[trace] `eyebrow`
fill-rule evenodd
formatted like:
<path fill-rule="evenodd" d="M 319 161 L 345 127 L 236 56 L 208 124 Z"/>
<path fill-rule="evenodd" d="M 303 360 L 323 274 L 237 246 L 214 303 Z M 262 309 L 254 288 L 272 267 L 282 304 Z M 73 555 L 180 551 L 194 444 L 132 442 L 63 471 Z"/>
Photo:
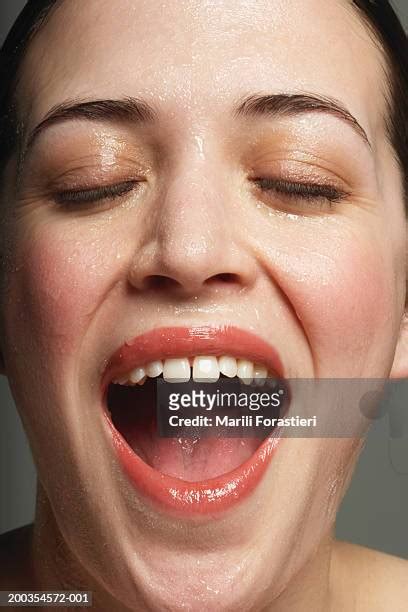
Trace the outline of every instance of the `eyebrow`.
<path fill-rule="evenodd" d="M 50 126 L 70 120 L 84 119 L 91 121 L 103 121 L 107 122 L 120 121 L 126 121 L 138 123 L 148 123 L 157 120 L 157 114 L 153 107 L 143 100 L 131 97 L 126 97 L 121 99 L 104 99 L 89 101 L 78 101 L 72 100 L 61 103 L 51 108 L 46 115 L 41 121 L 31 132 L 28 137 L 25 150 L 31 147 L 40 134 Z"/>
<path fill-rule="evenodd" d="M 365 131 L 358 121 L 347 109 L 343 104 L 334 98 L 307 93 L 281 93 L 268 95 L 252 94 L 240 99 L 233 107 L 232 116 L 236 118 L 270 118 L 294 116 L 309 113 L 326 113 L 339 119 L 351 126 L 371 149 L 371 144 Z M 157 121 L 159 114 L 151 104 L 139 98 L 127 97 L 120 99 L 103 99 L 90 101 L 76 100 L 70 100 L 54 106 L 28 136 L 25 151 L 29 149 L 40 134 L 52 125 L 70 120 L 83 119 L 91 121 L 103 121 L 107 122 L 126 121 L 145 124 Z"/>
<path fill-rule="evenodd" d="M 371 149 L 371 144 L 366 132 L 357 120 L 343 104 L 334 98 L 307 93 L 296 94 L 250 95 L 241 100 L 234 110 L 235 117 L 252 117 L 257 116 L 266 117 L 277 117 L 294 116 L 309 113 L 325 113 L 333 116 L 347 123 L 364 141 Z"/>

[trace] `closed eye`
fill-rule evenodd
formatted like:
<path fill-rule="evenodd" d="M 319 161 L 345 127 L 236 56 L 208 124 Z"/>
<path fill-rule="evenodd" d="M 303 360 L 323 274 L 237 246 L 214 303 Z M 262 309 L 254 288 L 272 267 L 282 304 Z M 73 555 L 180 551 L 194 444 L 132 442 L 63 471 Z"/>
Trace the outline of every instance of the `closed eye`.
<path fill-rule="evenodd" d="M 345 199 L 350 193 L 329 184 L 322 184 L 310 182 L 297 182 L 280 179 L 266 178 L 252 179 L 252 181 L 263 191 L 276 194 L 292 200 L 304 200 L 312 202 L 315 201 L 325 202 L 331 205 Z"/>
<path fill-rule="evenodd" d="M 54 199 L 56 203 L 61 205 L 78 204 L 90 204 L 105 200 L 113 200 L 121 197 L 129 193 L 139 186 L 140 181 L 131 180 L 111 185 L 106 185 L 90 188 L 66 190 L 60 191 L 54 194 Z"/>

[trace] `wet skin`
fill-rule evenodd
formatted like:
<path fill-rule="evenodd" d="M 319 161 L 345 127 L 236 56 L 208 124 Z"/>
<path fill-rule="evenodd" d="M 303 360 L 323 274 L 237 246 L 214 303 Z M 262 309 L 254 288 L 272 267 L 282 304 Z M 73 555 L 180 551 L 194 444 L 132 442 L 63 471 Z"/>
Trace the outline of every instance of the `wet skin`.
<path fill-rule="evenodd" d="M 406 377 L 407 346 L 404 322 L 406 282 L 406 230 L 401 173 L 385 134 L 386 97 L 371 92 L 386 92 L 382 56 L 359 17 L 346 1 L 227 2 L 182 1 L 166 4 L 129 0 L 112 3 L 101 0 L 63 2 L 30 45 L 18 86 L 19 113 L 24 125 L 22 155 L 9 163 L 2 195 L 4 257 L 1 344 L 6 373 L 31 444 L 40 478 L 38 513 L 34 528 L 26 537 L 42 555 L 30 552 L 28 568 L 12 572 L 17 583 L 54 588 L 60 584 L 84 585 L 94 591 L 99 609 L 204 610 L 343 610 L 355 602 L 362 611 L 395 599 L 393 609 L 399 609 L 406 563 L 334 544 L 332 534 L 336 512 L 361 446 L 359 439 L 287 439 L 281 444 L 263 480 L 251 496 L 226 516 L 196 524 L 167 516 L 146 503 L 125 478 L 115 456 L 101 410 L 100 381 L 108 359 L 125 340 L 159 326 L 235 325 L 254 332 L 277 348 L 288 377 Z M 62 117 L 37 128 L 56 105 L 124 99 L 142 100 L 152 108 L 146 118 L 136 112 L 106 113 L 98 119 Z M 299 111 L 299 99 L 306 94 L 332 103 L 332 110 Z M 269 96 L 269 112 L 249 111 L 242 101 L 253 95 Z M 292 112 L 277 110 L 276 95 L 285 95 Z M 333 113 L 333 102 L 345 111 Z"/>

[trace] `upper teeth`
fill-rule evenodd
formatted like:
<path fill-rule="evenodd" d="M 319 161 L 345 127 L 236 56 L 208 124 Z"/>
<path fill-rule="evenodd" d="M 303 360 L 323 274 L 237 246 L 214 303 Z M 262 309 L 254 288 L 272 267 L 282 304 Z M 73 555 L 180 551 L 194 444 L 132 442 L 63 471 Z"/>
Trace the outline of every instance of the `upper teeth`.
<path fill-rule="evenodd" d="M 267 369 L 264 365 L 245 359 L 238 359 L 230 356 L 224 355 L 219 357 L 213 356 L 196 356 L 192 358 L 170 358 L 154 361 L 142 366 L 138 366 L 124 376 L 114 380 L 113 382 L 124 385 L 143 384 L 147 377 L 156 377 L 162 374 L 165 381 L 170 382 L 188 382 L 191 377 L 191 367 L 193 380 L 199 382 L 217 382 L 221 374 L 231 378 L 236 376 L 245 384 L 253 383 L 262 385 L 268 377 Z"/>

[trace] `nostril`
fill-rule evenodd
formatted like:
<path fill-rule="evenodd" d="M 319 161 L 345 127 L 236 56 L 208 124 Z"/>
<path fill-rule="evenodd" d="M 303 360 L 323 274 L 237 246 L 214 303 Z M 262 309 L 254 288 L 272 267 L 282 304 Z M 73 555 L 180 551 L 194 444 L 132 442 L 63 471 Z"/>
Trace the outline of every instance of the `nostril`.
<path fill-rule="evenodd" d="M 167 290 L 181 287 L 181 284 L 176 280 L 170 277 L 163 275 L 151 275 L 144 278 L 143 289 L 148 290 Z"/>
<path fill-rule="evenodd" d="M 143 280 L 141 289 L 146 290 L 161 291 L 178 290 L 184 286 L 177 280 L 169 276 L 163 275 L 148 275 Z M 240 284 L 240 277 L 238 274 L 230 273 L 220 273 L 207 278 L 202 285 L 212 286 L 217 285 L 223 285 Z"/>
<path fill-rule="evenodd" d="M 238 274 L 230 273 L 219 273 L 208 278 L 205 282 L 207 284 L 238 284 L 241 282 Z"/>

